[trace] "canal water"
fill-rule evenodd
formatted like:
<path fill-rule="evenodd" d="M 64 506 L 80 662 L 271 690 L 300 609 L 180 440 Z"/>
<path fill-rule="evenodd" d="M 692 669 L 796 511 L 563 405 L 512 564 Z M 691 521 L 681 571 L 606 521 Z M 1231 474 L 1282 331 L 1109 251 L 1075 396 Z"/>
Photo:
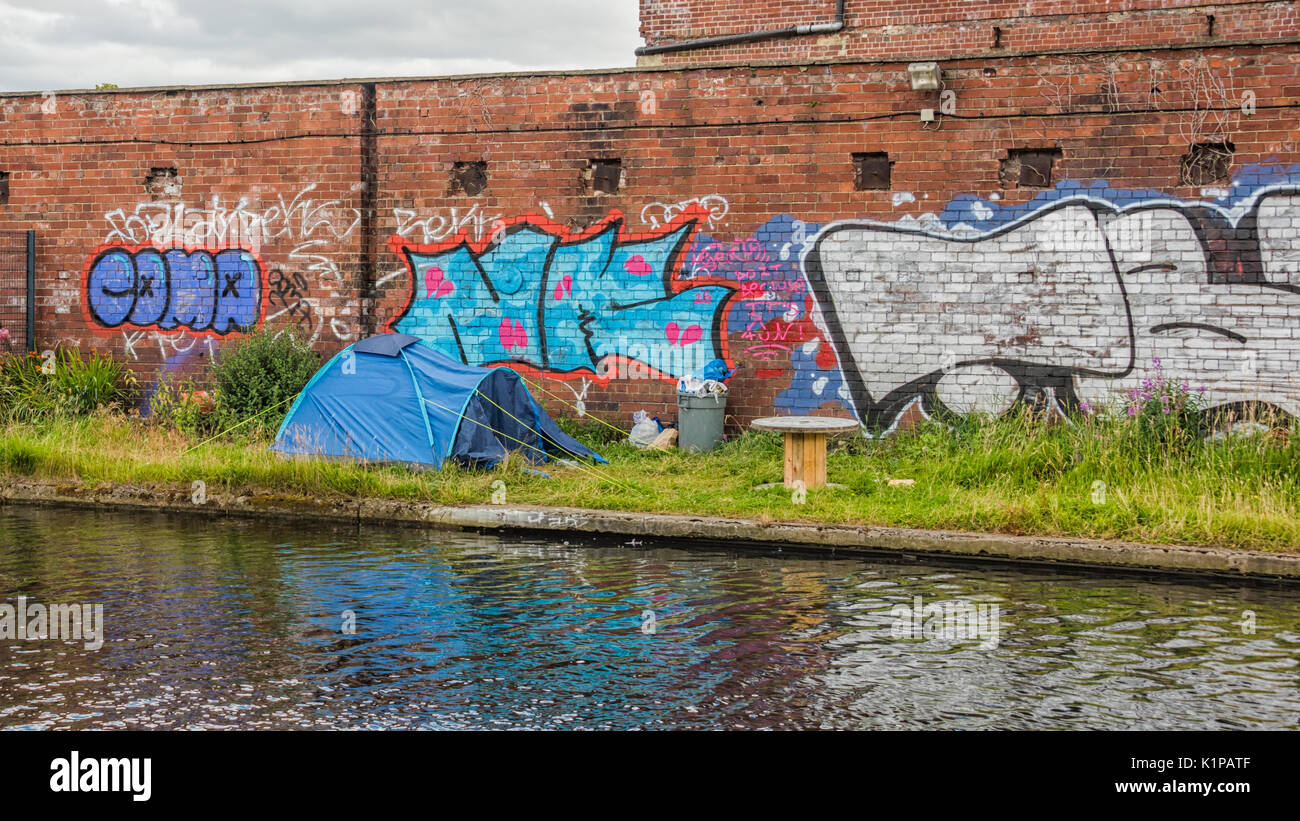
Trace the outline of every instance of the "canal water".
<path fill-rule="evenodd" d="M 0 638 L 0 728 L 518 728 L 1187 729 L 1296 728 L 1300 723 L 1300 588 L 1113 575 L 1066 570 L 753 553 L 662 545 L 598 543 L 400 529 L 279 523 L 0 507 L 0 603 L 31 613 L 34 604 L 102 605 L 104 643 L 66 638 Z"/>

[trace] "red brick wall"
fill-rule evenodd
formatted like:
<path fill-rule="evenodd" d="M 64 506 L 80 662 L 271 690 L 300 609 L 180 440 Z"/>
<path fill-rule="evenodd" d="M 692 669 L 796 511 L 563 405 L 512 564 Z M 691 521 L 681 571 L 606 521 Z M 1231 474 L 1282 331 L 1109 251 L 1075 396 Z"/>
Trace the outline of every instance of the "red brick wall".
<path fill-rule="evenodd" d="M 154 239 L 159 247 L 247 248 L 260 256 L 266 272 L 310 272 L 311 260 L 294 256 L 314 252 L 309 243 L 328 235 L 327 224 L 343 224 L 357 201 L 358 143 L 353 137 L 295 138 L 299 135 L 355 133 L 358 119 L 341 109 L 339 86 L 7 96 L 0 99 L 4 130 L 0 165 L 11 174 L 10 198 L 0 209 L 0 225 L 38 231 L 37 341 L 43 346 L 62 344 L 92 345 L 130 359 L 146 377 L 170 358 L 206 359 L 218 346 L 221 336 L 172 332 L 154 333 L 126 323 L 109 329 L 87 318 L 85 267 L 99 246 L 112 242 L 136 246 Z M 356 313 L 357 244 L 349 240 L 328 247 L 329 265 L 339 276 L 314 275 L 312 289 L 320 298 L 317 313 L 326 323 L 339 316 L 352 327 Z M 154 168 L 177 168 L 179 193 L 149 194 L 144 182 Z M 266 231 L 248 231 L 260 216 L 270 220 Z M 293 198 L 310 188 L 294 208 Z"/>
<path fill-rule="evenodd" d="M 641 65 L 716 64 L 771 60 L 792 61 L 889 58 L 939 59 L 951 56 L 1214 42 L 1233 42 L 1295 37 L 1300 28 L 1300 6 L 1292 2 L 1197 2 L 1193 0 L 1128 0 L 1120 4 L 1101 0 L 1049 0 L 1030 2 L 952 0 L 877 2 L 873 0 L 846 0 L 844 29 L 838 33 L 789 37 L 642 56 Z M 773 1 L 739 4 L 718 0 L 641 0 L 641 33 L 649 47 L 700 38 L 786 28 L 799 25 L 834 21 L 835 0 Z"/>
<path fill-rule="evenodd" d="M 710 36 L 789 27 L 810 23 L 835 21 L 836 0 L 794 0 L 790 2 L 763 2 L 737 3 L 720 0 L 640 0 L 640 33 L 649 45 Z"/>
<path fill-rule="evenodd" d="M 1073 180 L 1204 203 L 1217 195 L 1180 182 L 1180 163 L 1192 143 L 1234 143 L 1233 172 L 1260 164 L 1299 184 L 1300 140 L 1300 62 L 1289 47 L 1241 47 L 1045 57 L 993 56 L 944 63 L 947 100 L 909 88 L 905 62 L 691 69 L 386 81 L 374 85 L 373 199 L 364 197 L 366 88 L 354 84 L 0 96 L 0 170 L 11 173 L 9 202 L 0 206 L 0 228 L 38 230 L 38 344 L 92 346 L 126 358 L 147 378 L 163 369 L 197 371 L 230 334 L 167 329 L 162 322 L 97 321 L 88 307 L 88 266 L 104 243 L 243 249 L 259 258 L 263 274 L 256 322 L 306 335 L 327 354 L 372 328 L 395 327 L 410 298 L 438 305 L 445 275 L 448 299 L 465 297 L 470 286 L 441 256 L 436 278 L 425 261 L 411 275 L 394 233 L 422 254 L 438 255 L 458 232 L 477 242 L 524 214 L 536 214 L 536 231 L 569 237 L 622 211 L 625 235 L 662 233 L 676 210 L 720 244 L 708 254 L 683 253 L 661 298 L 710 282 L 712 303 L 685 301 L 682 316 L 700 316 L 698 332 L 739 369 L 728 406 L 734 422 L 772 413 L 817 408 L 867 415 L 864 403 L 835 393 L 836 365 L 855 357 L 849 326 L 835 338 L 808 320 L 816 284 L 799 277 L 799 254 L 812 248 L 783 216 L 814 226 L 857 217 L 900 226 L 930 219 L 964 196 L 1013 208 L 1045 193 L 1002 180 L 1002 162 L 1013 148 L 1059 149 L 1052 181 Z M 626 427 L 634 409 L 673 419 L 671 379 L 600 379 L 599 372 L 538 368 L 531 315 L 497 333 L 498 314 L 488 316 L 492 345 L 510 343 L 545 389 Z M 687 346 L 692 321 L 667 312 L 653 325 L 633 325 L 632 342 L 672 354 Z M 889 190 L 854 190 L 853 152 L 887 152 L 893 165 Z M 559 315 L 565 297 L 558 271 L 539 284 L 536 264 L 520 262 L 499 275 L 522 278 Z M 622 186 L 614 193 L 595 193 L 585 175 L 590 160 L 621 160 Z M 488 186 L 476 195 L 454 190 L 450 180 L 456 162 L 486 162 Z M 662 272 L 647 258 L 616 272 L 628 289 Z M 179 187 L 146 193 L 145 177 L 162 166 L 177 168 Z M 879 354 L 897 359 L 900 375 L 922 365 L 906 344 Z M 948 111 L 932 124 L 919 122 L 923 106 Z M 550 328 L 556 350 L 577 331 Z M 373 312 L 361 297 L 372 279 L 377 292 Z M 721 317 L 720 338 L 710 341 L 710 320 Z M 697 197 L 702 209 L 666 208 Z M 1288 342 L 1299 338 L 1293 324 L 1280 331 Z M 1297 229 L 1270 240 L 1294 244 Z M 1285 281 L 1287 246 L 1276 257 Z M 937 256 L 931 274 L 942 278 L 944 263 Z M 769 309 L 789 302 L 789 319 Z"/>

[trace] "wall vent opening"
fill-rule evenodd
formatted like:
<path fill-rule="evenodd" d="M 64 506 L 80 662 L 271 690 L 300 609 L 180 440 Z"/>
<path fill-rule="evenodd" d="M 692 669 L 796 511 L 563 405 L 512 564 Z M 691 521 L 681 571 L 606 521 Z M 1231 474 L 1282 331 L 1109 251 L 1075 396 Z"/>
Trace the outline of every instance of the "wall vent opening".
<path fill-rule="evenodd" d="M 1236 147 L 1230 141 L 1219 143 L 1200 143 L 1192 145 L 1188 153 L 1183 154 L 1180 165 L 1180 184 L 1194 186 L 1210 185 L 1228 180 Z"/>
<path fill-rule="evenodd" d="M 464 162 L 454 162 L 451 174 L 449 189 L 450 194 L 462 193 L 470 197 L 478 196 L 486 190 L 488 182 L 487 161 L 466 161 Z"/>
<path fill-rule="evenodd" d="M 175 167 L 153 167 L 144 181 L 145 192 L 154 200 L 171 199 L 179 198 L 181 194 L 181 180 Z"/>
<path fill-rule="evenodd" d="M 591 159 L 584 174 L 590 191 L 603 194 L 617 194 L 623 183 L 621 160 L 617 159 Z"/>
<path fill-rule="evenodd" d="M 1053 184 L 1054 165 L 1062 156 L 1061 150 L 1056 148 L 1009 149 L 1007 158 L 1001 161 L 1000 180 L 1003 188 L 1050 188 Z"/>
<path fill-rule="evenodd" d="M 892 165 L 886 152 L 853 153 L 854 190 L 888 190 L 891 186 L 891 171 Z"/>

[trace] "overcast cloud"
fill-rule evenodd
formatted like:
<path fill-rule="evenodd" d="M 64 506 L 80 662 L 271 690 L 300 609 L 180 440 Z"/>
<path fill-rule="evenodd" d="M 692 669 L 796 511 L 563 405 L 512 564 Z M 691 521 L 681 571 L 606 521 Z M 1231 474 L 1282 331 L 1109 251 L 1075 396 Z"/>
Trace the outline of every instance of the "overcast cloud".
<path fill-rule="evenodd" d="M 639 44 L 637 0 L 224 0 L 0 0 L 0 91 L 35 91 L 93 87 L 101 83 L 134 86 L 234 83 L 630 66 L 635 62 L 633 51 Z"/>

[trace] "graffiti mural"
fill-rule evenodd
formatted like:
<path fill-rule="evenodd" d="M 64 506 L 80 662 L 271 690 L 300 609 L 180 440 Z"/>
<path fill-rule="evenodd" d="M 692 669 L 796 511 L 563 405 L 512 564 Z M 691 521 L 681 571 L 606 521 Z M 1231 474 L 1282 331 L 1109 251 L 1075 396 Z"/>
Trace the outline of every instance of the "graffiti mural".
<path fill-rule="evenodd" d="M 351 288 L 339 262 L 360 224 L 360 212 L 338 199 L 318 199 L 318 184 L 308 184 L 292 196 L 259 192 L 255 185 L 250 193 L 229 204 L 215 194 L 199 207 L 180 202 L 145 202 L 104 213 L 107 229 L 100 251 L 118 246 L 130 249 L 202 249 L 215 255 L 223 249 L 244 251 L 257 260 L 262 274 L 258 282 L 261 300 L 253 326 L 238 323 L 245 331 L 262 324 L 285 325 L 296 335 L 313 343 L 327 334 L 344 344 L 355 338 L 358 317 L 349 316 L 357 307 L 345 298 Z M 141 338 L 132 328 L 147 328 L 169 363 L 187 360 L 194 346 L 163 338 L 188 334 L 190 325 L 150 324 L 122 321 L 121 334 L 128 353 L 134 357 Z M 82 306 L 95 327 L 118 327 L 97 320 L 90 301 L 113 302 L 111 296 L 83 291 Z M 273 269 L 266 275 L 264 251 L 287 262 L 283 271 Z M 221 331 L 214 327 L 200 333 L 209 340 L 237 330 Z M 120 282 L 109 290 L 120 290 Z"/>
<path fill-rule="evenodd" d="M 1300 180 L 1265 182 L 1258 169 L 1248 169 L 1225 196 L 1210 202 L 1180 202 L 1155 192 L 1113 190 L 1103 184 L 1064 183 L 1029 203 L 1010 207 L 969 197 L 956 198 L 939 218 L 906 222 L 840 221 L 824 227 L 803 254 L 803 268 L 816 304 L 816 319 L 833 342 L 854 410 L 869 428 L 886 430 L 915 402 L 925 411 L 1000 411 L 1019 401 L 1036 401 L 1064 410 L 1102 403 L 1115 392 L 1135 387 L 1158 371 L 1202 389 L 1212 407 L 1263 406 L 1300 414 L 1300 253 L 1295 226 L 1300 224 Z"/>
<path fill-rule="evenodd" d="M 1228 186 L 1202 189 L 1200 199 L 1176 199 L 1157 191 L 1112 188 L 1107 182 L 1064 181 L 1024 203 L 959 194 L 935 213 L 813 224 L 778 214 L 746 236 L 723 235 L 732 204 L 717 194 L 649 204 L 639 212 L 643 227 L 632 231 L 618 210 L 583 231 L 562 226 L 550 211 L 509 220 L 476 207 L 429 214 L 394 210 L 393 263 L 380 280 L 404 279 L 404 301 L 383 329 L 411 333 L 466 364 L 509 366 L 567 382 L 577 406 L 623 398 L 599 396 L 613 379 L 648 378 L 672 383 L 717 358 L 741 369 L 737 390 L 760 385 L 778 411 L 796 413 L 845 409 L 875 434 L 892 430 L 907 413 L 1000 411 L 1023 401 L 1063 413 L 1104 403 L 1158 374 L 1200 390 L 1213 408 L 1265 407 L 1300 413 L 1300 168 L 1242 167 Z M 157 344 L 167 367 L 212 355 L 225 337 L 268 324 L 316 342 L 326 333 L 346 342 L 361 318 L 337 259 L 355 233 L 357 214 L 334 201 L 314 202 L 310 185 L 296 197 L 253 212 L 242 199 L 234 208 L 152 204 L 109 214 L 109 237 L 87 260 L 79 293 L 88 323 L 119 335 L 132 358 L 143 343 Z M 909 192 L 894 192 L 893 206 L 911 212 L 920 201 Z M 272 249 L 268 268 L 258 250 L 273 242 L 291 250 Z"/>
<path fill-rule="evenodd" d="M 249 250 L 235 247 L 218 251 L 111 245 L 100 248 L 86 265 L 84 304 L 92 322 L 102 328 L 127 327 L 172 332 L 184 329 L 199 334 L 224 335 L 247 332 L 261 323 L 265 274 L 261 261 Z"/>
<path fill-rule="evenodd" d="M 726 358 L 726 308 L 736 286 L 722 277 L 682 276 L 681 265 L 699 222 L 709 214 L 700 204 L 690 204 L 663 226 L 643 234 L 627 233 L 621 213 L 613 210 L 600 224 L 576 234 L 544 217 L 531 215 L 505 223 L 483 240 L 474 240 L 464 231 L 437 244 L 413 244 L 398 234 L 389 245 L 406 263 L 412 287 L 405 309 L 386 327 L 421 338 L 451 356 L 471 365 L 507 364 L 535 369 L 551 377 L 594 377 L 601 380 L 637 374 L 672 380 L 691 373 L 715 358 Z"/>
<path fill-rule="evenodd" d="M 813 322 L 814 303 L 799 261 L 803 249 L 816 235 L 819 228 L 788 216 L 777 216 L 759 228 L 751 237 L 733 242 L 720 242 L 704 234 L 697 239 L 688 257 L 688 275 L 694 277 L 722 277 L 734 283 L 737 291 L 731 302 L 727 325 L 733 336 L 733 355 L 745 355 L 749 365 L 747 375 L 760 380 L 775 379 L 789 382 L 776 399 L 777 408 L 801 414 L 825 407 L 847 407 L 848 400 L 834 348 L 823 329 Z"/>

